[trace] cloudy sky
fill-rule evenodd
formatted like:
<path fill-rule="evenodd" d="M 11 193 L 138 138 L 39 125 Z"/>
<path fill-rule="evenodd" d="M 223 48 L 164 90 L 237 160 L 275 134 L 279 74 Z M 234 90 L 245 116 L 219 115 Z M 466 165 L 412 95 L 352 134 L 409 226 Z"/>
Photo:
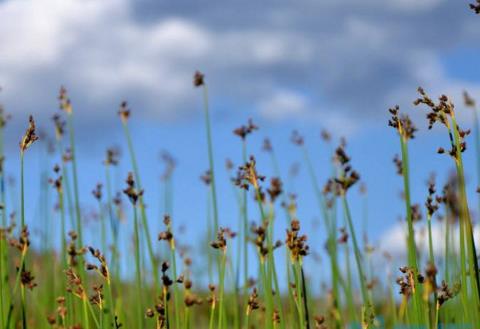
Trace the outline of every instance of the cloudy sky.
<path fill-rule="evenodd" d="M 237 162 L 240 157 L 240 142 L 230 132 L 251 117 L 262 127 L 252 140 L 250 151 L 259 155 L 259 164 L 268 175 L 270 169 L 268 158 L 260 153 L 260 144 L 264 136 L 272 137 L 285 176 L 293 162 L 301 162 L 301 154 L 288 142 L 291 130 L 298 129 L 305 135 L 315 165 L 324 180 L 330 148 L 320 142 L 319 133 L 322 128 L 330 129 L 335 137 L 347 136 L 354 163 L 369 187 L 369 209 L 372 235 L 379 237 L 391 227 L 402 212 L 398 196 L 402 182 L 395 176 L 391 158 L 398 150 L 396 134 L 385 127 L 387 107 L 397 104 L 411 112 L 416 87 L 422 85 L 434 95 L 445 93 L 452 96 L 461 109 L 461 92 L 465 89 L 480 98 L 480 18 L 468 10 L 468 1 L 428 0 L 392 0 L 246 1 L 66 0 L 2 0 L 0 4 L 0 101 L 13 116 L 7 135 L 9 158 L 7 168 L 16 175 L 16 142 L 23 131 L 28 114 L 33 114 L 47 131 L 51 128 L 50 118 L 58 109 L 56 97 L 60 84 L 67 87 L 74 105 L 81 160 L 82 202 L 92 203 L 89 191 L 102 176 L 101 160 L 105 146 L 124 143 L 116 114 L 119 102 L 127 99 L 133 112 L 132 131 L 138 148 L 143 175 L 149 177 L 146 189 L 153 205 L 158 192 L 158 177 L 163 169 L 157 154 L 166 148 L 177 158 L 179 166 L 175 179 L 175 207 L 179 222 L 201 228 L 205 211 L 205 191 L 197 177 L 207 168 L 201 107 L 201 93 L 192 87 L 192 73 L 198 69 L 205 73 L 210 92 L 217 162 L 221 164 L 227 156 Z M 423 203 L 424 183 L 430 171 L 448 170 L 449 160 L 435 156 L 435 150 L 444 141 L 442 131 L 425 134 L 426 124 L 419 110 L 412 113 L 422 131 L 412 147 L 414 193 L 418 202 Z M 306 171 L 301 169 L 292 191 L 299 193 L 300 216 L 313 223 L 318 214 Z M 221 206 L 224 224 L 236 220 L 235 202 L 229 186 L 227 173 L 220 173 L 222 194 L 229 195 Z M 473 154 L 468 154 L 471 181 L 476 179 Z M 471 114 L 462 112 L 463 124 L 471 125 Z M 118 176 L 130 170 L 126 162 Z M 353 207 L 361 208 L 361 201 L 353 201 Z M 36 177 L 31 176 L 32 195 Z M 181 207 L 188 201 L 193 207 Z"/>

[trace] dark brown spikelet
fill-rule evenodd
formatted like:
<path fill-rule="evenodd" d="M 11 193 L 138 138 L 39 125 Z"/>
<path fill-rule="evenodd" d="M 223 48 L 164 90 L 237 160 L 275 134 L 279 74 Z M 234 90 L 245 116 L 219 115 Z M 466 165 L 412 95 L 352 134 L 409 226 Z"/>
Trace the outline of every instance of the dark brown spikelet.
<path fill-rule="evenodd" d="M 338 177 L 333 180 L 336 185 L 334 189 L 338 195 L 343 195 L 354 185 L 360 180 L 360 176 L 357 171 L 353 170 L 350 164 L 351 159 L 346 153 L 343 145 L 340 145 L 335 152 L 334 159 L 336 163 L 338 163 L 340 168 Z"/>
<path fill-rule="evenodd" d="M 454 103 L 445 95 L 440 96 L 437 103 L 433 102 L 432 100 L 420 86 L 418 90 L 421 97 L 414 101 L 414 105 L 424 104 L 428 107 L 427 117 L 429 124 L 429 129 L 431 129 L 436 122 L 440 123 L 446 127 L 448 131 L 450 143 L 450 149 L 448 152 L 443 148 L 439 148 L 437 152 L 441 154 L 446 153 L 458 161 L 459 154 L 465 151 L 467 146 L 464 138 L 470 134 L 470 130 L 462 130 L 458 125 L 454 126 L 455 118 Z M 458 131 L 458 144 L 456 140 L 456 134 Z"/>
<path fill-rule="evenodd" d="M 135 182 L 133 175 L 134 174 L 130 172 L 127 177 L 126 181 L 127 185 L 127 188 L 123 190 L 123 192 L 129 199 L 134 206 L 136 205 L 139 199 L 143 194 L 143 190 L 137 190 Z"/>
<path fill-rule="evenodd" d="M 260 308 L 260 305 L 258 300 L 258 296 L 257 289 L 255 288 L 253 288 L 253 290 L 248 299 L 247 305 L 247 309 L 246 312 L 248 316 L 253 310 L 256 310 Z"/>
<path fill-rule="evenodd" d="M 225 252 L 227 247 L 227 239 L 236 237 L 236 233 L 227 228 L 219 228 L 219 231 L 217 232 L 217 236 L 216 240 L 211 242 L 210 246 L 215 249 L 219 249 Z"/>
<path fill-rule="evenodd" d="M 83 300 L 87 300 L 87 296 L 81 280 L 80 276 L 76 274 L 73 268 L 68 268 L 65 272 L 67 279 L 67 292 L 71 293 L 75 296 Z"/>
<path fill-rule="evenodd" d="M 480 14 L 480 0 L 476 0 L 476 3 L 473 3 L 469 4 L 470 9 L 476 13 L 477 15 Z"/>
<path fill-rule="evenodd" d="M 321 139 L 325 142 L 328 143 L 330 142 L 332 138 L 331 133 L 327 130 L 326 129 L 322 129 L 320 135 Z"/>
<path fill-rule="evenodd" d="M 120 105 L 120 110 L 119 108 L 118 114 L 123 124 L 125 124 L 127 123 L 131 113 L 129 108 L 128 107 L 128 103 L 125 101 L 123 101 Z"/>
<path fill-rule="evenodd" d="M 349 236 L 347 231 L 345 227 L 343 227 L 339 229 L 340 233 L 340 236 L 337 241 L 338 241 L 339 244 L 344 244 L 348 242 L 348 238 Z"/>
<path fill-rule="evenodd" d="M 467 91 L 464 91 L 463 94 L 464 103 L 466 107 L 471 107 L 469 108 L 475 109 L 476 105 L 476 103 L 474 99 L 469 95 Z"/>
<path fill-rule="evenodd" d="M 252 119 L 249 119 L 247 124 L 245 125 L 243 125 L 233 131 L 234 134 L 238 136 L 243 140 L 245 140 L 248 135 L 259 129 L 257 125 L 254 124 Z"/>
<path fill-rule="evenodd" d="M 403 166 L 402 161 L 399 156 L 398 154 L 395 154 L 393 161 L 395 165 L 396 169 L 396 173 L 401 176 L 403 175 Z"/>
<path fill-rule="evenodd" d="M 197 70 L 194 74 L 193 79 L 193 83 L 194 87 L 199 87 L 205 85 L 204 74 Z"/>
<path fill-rule="evenodd" d="M 419 204 L 415 204 L 411 206 L 411 212 L 412 220 L 413 222 L 417 222 L 421 220 L 422 218 L 421 209 L 420 211 L 420 206 Z"/>
<path fill-rule="evenodd" d="M 2 105 L 0 103 L 0 128 L 4 128 L 9 120 L 11 119 L 11 115 L 10 114 L 6 114 L 4 109 Z M 0 90 L 1 92 L 1 87 Z"/>
<path fill-rule="evenodd" d="M 212 180 L 211 170 L 206 170 L 204 174 L 200 176 L 200 178 L 207 186 L 211 184 Z"/>
<path fill-rule="evenodd" d="M 303 136 L 300 135 L 298 131 L 294 130 L 292 133 L 291 138 L 291 142 L 296 145 L 300 146 L 304 145 L 304 140 Z"/>
<path fill-rule="evenodd" d="M 435 196 L 436 189 L 435 184 L 435 175 L 432 174 L 429 179 L 427 183 L 428 185 L 428 194 L 427 199 L 425 203 L 425 206 L 427 210 L 427 214 L 431 217 L 432 217 L 434 213 L 438 210 L 439 206 L 437 199 Z"/>
<path fill-rule="evenodd" d="M 267 152 L 271 152 L 273 149 L 272 144 L 269 138 L 265 138 L 263 141 L 262 148 L 263 151 Z"/>
<path fill-rule="evenodd" d="M 251 185 L 255 188 L 255 190 L 259 189 L 259 185 L 260 181 L 264 181 L 266 177 L 259 175 L 256 169 L 256 162 L 255 157 L 251 156 L 249 161 L 242 166 L 240 166 L 235 183 L 238 186 L 245 189 L 248 189 L 248 186 Z"/>
<path fill-rule="evenodd" d="M 453 103 L 449 100 L 447 96 L 443 95 L 439 97 L 439 102 L 435 103 L 428 95 L 422 87 L 418 87 L 417 90 L 420 95 L 420 97 L 415 100 L 414 103 L 415 106 L 422 104 L 426 105 L 429 109 L 427 113 L 427 118 L 429 122 L 429 129 L 431 129 L 436 122 L 440 123 L 448 127 L 448 117 L 453 114 L 454 107 Z"/>
<path fill-rule="evenodd" d="M 272 177 L 270 181 L 270 186 L 267 190 L 267 192 L 269 196 L 272 203 L 274 203 L 277 198 L 283 193 L 283 184 L 279 177 Z"/>
<path fill-rule="evenodd" d="M 410 118 L 406 115 L 400 115 L 399 113 L 400 109 L 398 105 L 394 107 L 389 109 L 391 116 L 387 124 L 397 130 L 400 136 L 405 140 L 413 139 L 417 130 Z"/>
<path fill-rule="evenodd" d="M 20 143 L 20 149 L 22 153 L 27 149 L 36 141 L 40 138 L 36 135 L 36 127 L 35 122 L 33 118 L 30 114 L 29 119 L 29 126 L 26 131 Z"/>
<path fill-rule="evenodd" d="M 100 274 L 108 283 L 110 280 L 110 276 L 108 268 L 106 259 L 99 249 L 96 249 L 90 246 L 88 249 L 91 255 L 99 262 L 99 266 L 92 264 L 86 264 L 87 270 L 93 270 Z"/>
<path fill-rule="evenodd" d="M 61 117 L 59 114 L 55 114 L 52 118 L 55 128 L 55 133 L 57 140 L 61 139 L 65 132 L 65 129 L 66 123 Z"/>
<path fill-rule="evenodd" d="M 106 157 L 104 161 L 104 164 L 107 165 L 114 165 L 114 166 L 118 165 L 119 161 L 119 157 L 120 153 L 119 149 L 114 147 L 113 147 L 106 149 Z"/>
<path fill-rule="evenodd" d="M 307 235 L 299 235 L 300 226 L 300 222 L 296 219 L 291 221 L 290 227 L 287 231 L 286 245 L 290 251 L 290 255 L 293 263 L 298 261 L 309 253 L 309 247 L 306 243 L 307 239 Z"/>
<path fill-rule="evenodd" d="M 96 188 L 92 190 L 92 194 L 96 200 L 101 201 L 102 197 L 102 187 L 103 187 L 101 183 L 97 183 L 95 187 Z"/>
<path fill-rule="evenodd" d="M 184 298 L 184 302 L 186 307 L 191 307 L 195 305 L 200 305 L 202 304 L 202 300 L 200 298 L 193 294 L 189 293 Z"/>
<path fill-rule="evenodd" d="M 325 317 L 321 315 L 316 315 L 318 316 L 314 316 L 315 329 L 327 329 L 327 327 L 325 325 Z"/>
<path fill-rule="evenodd" d="M 438 290 L 437 293 L 437 301 L 440 307 L 444 304 L 444 303 L 453 298 L 458 294 L 459 290 L 459 285 L 455 285 L 453 289 L 451 289 L 445 281 L 442 281 L 441 285 Z"/>
<path fill-rule="evenodd" d="M 21 284 L 31 290 L 37 286 L 37 285 L 34 281 L 34 277 L 31 272 L 32 271 L 27 271 L 24 269 L 22 269 L 21 274 Z"/>
<path fill-rule="evenodd" d="M 63 86 L 61 86 L 59 93 L 58 99 L 59 101 L 60 110 L 64 111 L 65 113 L 70 114 L 72 113 L 72 107 L 71 102 L 68 96 L 67 89 Z"/>
<path fill-rule="evenodd" d="M 251 231 L 254 235 L 255 236 L 254 243 L 256 246 L 260 255 L 260 259 L 262 263 L 266 259 L 264 258 L 268 255 L 269 249 L 266 243 L 266 235 L 268 227 L 268 223 L 269 222 L 265 221 L 259 226 L 252 224 Z"/>

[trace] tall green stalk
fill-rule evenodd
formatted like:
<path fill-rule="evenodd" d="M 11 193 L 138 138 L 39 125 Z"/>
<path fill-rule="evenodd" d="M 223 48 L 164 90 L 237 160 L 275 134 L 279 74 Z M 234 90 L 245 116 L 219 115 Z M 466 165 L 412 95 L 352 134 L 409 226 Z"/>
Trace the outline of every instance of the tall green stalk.
<path fill-rule="evenodd" d="M 143 196 L 139 196 L 139 205 L 141 213 L 142 225 L 144 230 L 144 234 L 146 238 L 148 252 L 150 259 L 152 269 L 154 278 L 154 282 L 155 292 L 158 288 L 158 273 L 157 262 L 154 253 L 151 239 L 150 232 L 148 225 L 146 212 L 145 207 L 143 201 Z M 126 138 L 129 152 L 134 173 L 136 182 L 139 190 L 143 189 L 142 188 L 137 162 L 133 145 L 127 123 L 127 120 L 122 119 L 122 124 Z"/>
<path fill-rule="evenodd" d="M 137 297 L 139 298 L 137 302 L 137 322 L 138 328 L 144 328 L 143 317 L 143 310 L 142 303 L 143 299 L 142 286 L 141 272 L 140 259 L 141 255 L 140 248 L 140 238 L 138 226 L 139 227 L 137 210 L 136 205 L 133 205 L 134 225 L 134 238 L 135 260 L 135 273 L 136 281 Z"/>
<path fill-rule="evenodd" d="M 418 273 L 417 251 L 413 226 L 412 209 L 410 191 L 409 159 L 408 152 L 408 139 L 400 132 L 400 140 L 402 159 L 402 173 L 404 186 L 405 204 L 406 208 L 408 232 L 407 237 L 407 244 L 408 262 L 410 268 L 411 266 L 416 276 Z M 424 312 L 421 311 L 422 304 L 420 287 L 416 278 L 414 278 L 416 287 L 415 286 L 413 293 L 413 298 L 414 318 L 415 324 L 421 324 L 425 323 L 424 318 Z"/>
<path fill-rule="evenodd" d="M 210 187 L 211 185 L 212 202 L 213 210 L 214 228 L 214 232 L 218 231 L 219 220 L 218 217 L 217 196 L 216 187 L 216 179 L 214 165 L 213 147 L 211 127 L 209 111 L 209 107 L 208 90 L 207 86 L 204 82 L 203 87 L 204 110 L 205 120 L 205 124 L 207 137 L 207 141 L 208 157 L 211 180 Z"/>

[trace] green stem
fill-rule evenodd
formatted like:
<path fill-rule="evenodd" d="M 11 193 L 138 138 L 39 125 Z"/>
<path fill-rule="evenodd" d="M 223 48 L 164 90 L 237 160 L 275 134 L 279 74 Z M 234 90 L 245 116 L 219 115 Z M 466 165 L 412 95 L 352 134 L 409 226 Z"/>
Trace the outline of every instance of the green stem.
<path fill-rule="evenodd" d="M 208 157 L 210 170 L 211 180 L 211 189 L 213 210 L 214 226 L 214 233 L 218 232 L 218 215 L 217 200 L 216 185 L 214 165 L 212 138 L 210 119 L 209 112 L 208 89 L 205 83 L 203 86 L 204 103 L 204 107 L 205 121 L 207 137 Z"/>
<path fill-rule="evenodd" d="M 138 224 L 138 219 L 137 210 L 135 205 L 133 205 L 134 223 L 134 230 L 135 258 L 136 276 L 137 298 L 138 296 L 137 307 L 138 307 L 137 314 L 137 320 L 138 328 L 143 328 L 143 312 L 142 303 L 143 299 L 141 278 L 140 255 L 140 239 L 138 227 L 139 223 Z"/>
<path fill-rule="evenodd" d="M 406 139 L 400 134 L 400 139 L 402 158 L 402 170 L 404 186 L 405 200 L 408 230 L 407 240 L 408 262 L 409 266 L 413 269 L 415 278 L 414 302 L 413 304 L 414 308 L 414 320 L 415 324 L 424 324 L 423 320 L 424 314 L 421 310 L 421 290 L 416 277 L 418 273 L 418 269 L 417 252 L 414 233 L 411 202 L 410 190 L 409 167 L 408 145 Z"/>
<path fill-rule="evenodd" d="M 224 284 L 227 254 L 225 249 L 223 251 L 221 263 L 221 268 L 219 284 L 219 303 L 218 324 L 218 329 L 220 329 L 224 328 L 223 317 L 224 319 Z"/>
<path fill-rule="evenodd" d="M 144 230 L 144 234 L 146 238 L 148 251 L 153 272 L 154 282 L 155 292 L 158 288 L 158 276 L 157 261 L 156 261 L 152 245 L 150 233 L 148 226 L 146 213 L 143 201 L 143 196 L 139 196 L 139 204 L 141 212 L 142 225 Z M 135 179 L 137 183 L 138 189 L 141 190 L 142 188 L 137 162 L 133 145 L 129 130 L 126 122 L 122 122 L 122 123 L 127 141 L 130 156 L 132 165 L 134 171 Z"/>

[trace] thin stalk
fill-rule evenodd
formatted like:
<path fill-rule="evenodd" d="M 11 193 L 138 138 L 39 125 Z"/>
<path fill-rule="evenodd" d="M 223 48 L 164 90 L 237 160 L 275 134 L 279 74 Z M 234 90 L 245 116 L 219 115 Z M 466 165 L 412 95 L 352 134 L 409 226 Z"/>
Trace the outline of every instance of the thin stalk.
<path fill-rule="evenodd" d="M 144 323 L 143 322 L 143 312 L 142 303 L 143 299 L 142 294 L 141 272 L 140 261 L 140 237 L 138 227 L 139 223 L 138 222 L 138 216 L 137 212 L 136 205 L 133 205 L 134 225 L 134 244 L 135 252 L 136 284 L 138 297 L 137 308 L 138 306 L 137 315 L 137 320 L 138 328 L 143 328 Z"/>
<path fill-rule="evenodd" d="M 178 286 L 176 283 L 173 287 L 174 291 L 174 299 L 175 311 L 174 309 L 175 317 L 175 328 L 180 328 L 180 304 L 179 306 L 180 299 L 179 295 Z M 177 278 L 177 268 L 176 264 L 175 245 L 175 240 L 173 237 L 170 242 L 170 256 L 172 265 L 173 277 L 173 281 L 176 282 Z M 171 227 L 168 228 L 171 230 Z"/>
<path fill-rule="evenodd" d="M 330 260 L 332 271 L 332 275 L 333 305 L 336 310 L 340 310 L 339 289 L 338 287 L 339 283 L 340 272 L 338 268 L 337 257 L 337 248 L 335 239 L 336 229 L 336 223 L 330 223 L 324 198 L 321 192 L 315 172 L 307 150 L 305 146 L 302 146 L 303 153 L 305 161 L 317 200 L 323 219 L 324 226 L 326 231 L 330 233 L 328 235 L 327 246 L 328 246 L 327 250 Z M 342 324 L 339 318 L 336 323 L 336 328 L 340 328 Z"/>
<path fill-rule="evenodd" d="M 248 256 L 248 242 L 249 244 L 248 235 L 248 203 L 247 192 L 245 189 L 242 194 L 242 207 L 243 229 L 243 267 L 244 265 L 243 278 L 244 279 L 243 286 L 244 287 L 243 292 L 244 298 L 246 298 L 246 303 L 248 300 L 248 269 L 249 265 Z M 242 148 L 242 158 L 244 163 L 248 162 L 247 161 L 247 154 L 246 143 L 247 142 L 243 141 Z"/>
<path fill-rule="evenodd" d="M 210 118 L 209 113 L 209 108 L 208 89 L 206 83 L 203 86 L 203 91 L 205 122 L 207 138 L 208 156 L 210 173 L 211 177 L 211 189 L 213 210 L 214 228 L 214 233 L 218 232 L 218 222 L 219 224 L 218 216 L 217 199 L 215 174 L 214 165 L 213 148 Z"/>
<path fill-rule="evenodd" d="M 418 269 L 417 252 L 414 233 L 411 202 L 410 191 L 409 165 L 408 146 L 406 138 L 400 134 L 400 141 L 402 157 L 402 169 L 404 188 L 408 230 L 407 239 L 408 264 L 414 270 L 415 276 L 418 274 Z M 414 304 L 413 302 L 414 310 L 414 321 L 423 324 L 423 312 L 421 312 L 421 294 L 420 287 L 417 283 L 413 294 Z M 417 281 L 415 278 L 415 284 Z"/>
<path fill-rule="evenodd" d="M 79 249 L 83 246 L 82 223 L 81 222 L 81 214 L 79 198 L 79 192 L 77 170 L 77 161 L 75 151 L 74 129 L 73 124 L 73 112 L 69 112 L 67 116 L 67 122 L 68 126 L 70 141 L 70 149 L 72 157 L 73 184 L 74 195 L 75 203 L 76 227 L 78 234 L 78 238 L 77 240 Z M 81 273 L 85 272 L 82 269 Z"/>
<path fill-rule="evenodd" d="M 353 224 L 351 215 L 346 196 L 343 193 L 342 197 L 342 202 L 349 229 L 351 235 L 354 254 L 358 272 L 359 276 L 361 292 L 363 302 L 366 307 L 373 307 L 369 297 L 367 289 L 365 279 L 366 281 L 365 275 L 363 269 L 363 263 L 362 263 L 360 250 L 358 246 L 358 243 Z"/>
<path fill-rule="evenodd" d="M 297 261 L 291 263 L 293 263 L 293 269 L 295 282 L 296 292 L 296 300 L 298 316 L 299 326 L 301 329 L 305 329 L 305 319 L 303 303 L 302 292 L 301 266 L 301 264 Z"/>
<path fill-rule="evenodd" d="M 224 324 L 223 320 L 224 316 L 224 289 L 225 273 L 226 267 L 227 253 L 225 248 L 223 251 L 221 262 L 221 268 L 219 284 L 219 304 L 218 323 L 218 327 L 216 328 L 220 329 L 224 328 Z"/>
<path fill-rule="evenodd" d="M 5 314 L 5 306 L 9 303 L 7 302 L 8 296 L 7 297 L 8 290 L 6 288 L 8 281 L 8 275 L 5 271 L 8 261 L 8 255 L 6 243 L 6 236 L 4 237 L 0 236 L 0 327 L 4 328 L 4 322 L 6 321 Z M 5 183 L 4 168 L 5 164 L 4 155 L 4 131 L 3 126 L 0 129 L 0 161 L 2 161 L 0 171 L 0 201 L 2 205 L 1 214 L 1 227 L 6 229 L 7 223 L 6 207 L 5 196 Z"/>
<path fill-rule="evenodd" d="M 150 233 L 148 226 L 147 217 L 143 201 L 143 196 L 139 196 L 139 205 L 141 212 L 142 225 L 144 230 L 144 234 L 146 238 L 148 251 L 153 272 L 154 282 L 155 292 L 158 288 L 158 275 L 157 262 L 154 253 Z M 139 190 L 143 189 L 142 188 L 139 172 L 134 149 L 132 141 L 128 127 L 126 121 L 122 120 L 122 124 L 126 138 L 127 142 L 132 165 L 135 177 Z"/>
<path fill-rule="evenodd" d="M 465 179 L 463 162 L 460 141 L 460 137 L 456 120 L 454 115 L 452 115 L 452 123 L 454 140 L 456 148 L 456 155 L 455 160 L 457 174 L 459 182 L 459 190 L 461 206 L 461 222 L 464 222 L 467 236 L 467 248 L 471 282 L 471 288 L 474 295 L 474 301 L 476 308 L 478 307 L 480 295 L 479 272 L 478 262 L 473 233 L 472 223 L 469 210 L 465 184 Z"/>

